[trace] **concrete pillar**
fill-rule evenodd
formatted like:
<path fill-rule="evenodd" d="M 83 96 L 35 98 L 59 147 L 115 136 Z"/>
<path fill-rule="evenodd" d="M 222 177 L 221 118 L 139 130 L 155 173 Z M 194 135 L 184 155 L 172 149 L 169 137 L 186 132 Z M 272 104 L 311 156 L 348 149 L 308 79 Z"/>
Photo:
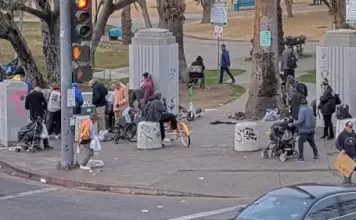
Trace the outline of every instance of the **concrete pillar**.
<path fill-rule="evenodd" d="M 353 70 L 355 64 L 356 50 L 356 31 L 352 30 L 335 30 L 326 32 L 320 44 L 316 49 L 316 94 L 317 106 L 319 103 L 319 99 L 322 94 L 321 84 L 324 78 L 328 79 L 331 86 L 336 94 L 339 94 L 341 99 L 344 104 L 348 104 L 350 107 L 350 112 L 354 117 L 356 114 L 356 100 L 353 95 L 356 94 L 356 88 L 353 83 L 356 82 L 356 76 Z M 322 117 L 317 119 L 317 126 L 321 127 L 324 126 Z M 334 122 L 336 122 L 335 115 L 334 113 Z"/>
<path fill-rule="evenodd" d="M 178 51 L 178 45 L 174 36 L 169 30 L 154 28 L 139 30 L 135 35 L 129 48 L 130 70 L 130 83 L 129 88 L 134 89 L 138 88 L 143 78 L 142 75 L 144 72 L 148 72 L 152 74 L 155 87 L 155 91 L 160 90 L 167 101 L 167 106 L 169 111 L 174 114 L 178 114 L 179 100 L 179 71 L 178 66 L 179 62 Z"/>
<path fill-rule="evenodd" d="M 18 132 L 21 128 L 29 123 L 29 111 L 25 109 L 25 99 L 28 92 L 27 86 L 24 82 L 18 81 L 6 80 L 0 83 L 0 132 L 0 144 L 6 147 L 10 147 L 13 142 L 18 142 Z"/>

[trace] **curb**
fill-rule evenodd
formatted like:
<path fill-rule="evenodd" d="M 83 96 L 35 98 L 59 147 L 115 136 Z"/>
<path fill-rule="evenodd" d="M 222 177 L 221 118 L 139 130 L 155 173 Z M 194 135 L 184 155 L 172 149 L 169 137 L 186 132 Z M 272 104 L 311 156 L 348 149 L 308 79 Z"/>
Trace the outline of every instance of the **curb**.
<path fill-rule="evenodd" d="M 193 39 L 202 40 L 216 41 L 216 39 L 212 38 L 202 37 L 189 34 L 183 34 L 184 37 Z M 219 41 L 232 42 L 251 42 L 248 40 L 242 40 L 230 39 L 226 38 L 228 39 L 222 39 Z M 321 41 L 318 40 L 308 40 L 305 42 L 317 43 Z"/>
<path fill-rule="evenodd" d="M 128 186 L 111 185 L 107 184 L 97 183 L 93 183 L 81 180 L 71 179 L 59 177 L 52 176 L 38 172 L 27 169 L 19 166 L 13 165 L 1 159 L 0 160 L 0 170 L 7 172 L 13 172 L 16 176 L 29 179 L 48 184 L 60 186 L 68 188 L 75 188 L 85 190 L 100 191 L 125 194 L 138 195 L 164 196 L 181 197 L 194 197 L 217 198 L 240 198 L 235 196 L 223 196 L 204 194 L 187 192 L 183 192 L 165 189 L 162 189 L 150 187 Z"/>

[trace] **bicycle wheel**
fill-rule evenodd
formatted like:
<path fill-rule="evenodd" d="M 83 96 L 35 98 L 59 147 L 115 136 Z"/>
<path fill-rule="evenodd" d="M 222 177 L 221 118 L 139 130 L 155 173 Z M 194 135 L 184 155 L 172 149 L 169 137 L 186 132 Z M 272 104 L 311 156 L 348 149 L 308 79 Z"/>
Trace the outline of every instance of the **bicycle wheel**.
<path fill-rule="evenodd" d="M 191 142 L 190 137 L 190 132 L 188 127 L 185 123 L 181 122 L 179 122 L 178 125 L 179 132 L 181 140 L 184 146 L 188 148 L 189 147 Z"/>
<path fill-rule="evenodd" d="M 136 142 L 136 140 L 132 139 L 136 136 L 137 132 L 137 125 L 135 123 L 131 123 L 127 125 L 124 132 L 125 139 L 129 141 L 130 142 Z"/>

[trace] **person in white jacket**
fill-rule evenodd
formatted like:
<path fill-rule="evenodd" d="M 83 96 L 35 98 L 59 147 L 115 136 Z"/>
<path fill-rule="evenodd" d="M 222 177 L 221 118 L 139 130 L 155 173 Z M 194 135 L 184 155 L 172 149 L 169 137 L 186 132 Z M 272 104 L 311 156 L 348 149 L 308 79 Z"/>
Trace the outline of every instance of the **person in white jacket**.
<path fill-rule="evenodd" d="M 50 94 L 48 102 L 48 115 L 49 113 L 48 119 L 49 119 L 47 128 L 49 136 L 53 133 L 55 134 L 55 138 L 58 139 L 60 134 L 61 128 L 61 92 L 59 88 L 53 88 L 53 89 Z"/>

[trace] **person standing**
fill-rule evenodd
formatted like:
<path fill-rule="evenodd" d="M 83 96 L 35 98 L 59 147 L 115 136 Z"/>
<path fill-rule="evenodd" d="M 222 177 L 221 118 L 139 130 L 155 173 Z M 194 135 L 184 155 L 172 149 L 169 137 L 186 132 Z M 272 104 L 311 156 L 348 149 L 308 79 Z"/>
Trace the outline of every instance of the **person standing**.
<path fill-rule="evenodd" d="M 143 91 L 143 96 L 142 103 L 146 103 L 148 98 L 152 96 L 154 93 L 154 83 L 152 77 L 152 75 L 147 72 L 146 71 L 143 75 L 144 78 L 141 84 L 140 85 L 140 89 L 144 90 Z"/>
<path fill-rule="evenodd" d="M 83 97 L 81 92 L 79 88 L 78 89 L 78 84 L 76 83 L 72 83 L 72 88 L 74 89 L 75 93 L 75 103 L 76 103 L 74 108 L 73 109 L 73 113 L 74 115 L 79 114 L 81 114 L 81 107 L 83 104 Z"/>
<path fill-rule="evenodd" d="M 220 75 L 219 84 L 222 84 L 223 82 L 223 75 L 226 70 L 227 73 L 230 77 L 232 81 L 231 83 L 235 83 L 236 82 L 230 70 L 231 63 L 230 60 L 229 51 L 226 50 L 226 46 L 227 45 L 223 44 L 221 46 L 221 51 L 220 68 Z"/>
<path fill-rule="evenodd" d="M 55 134 L 55 138 L 58 139 L 60 134 L 61 128 L 61 93 L 60 88 L 56 87 L 51 91 L 48 101 L 48 112 L 49 116 L 48 119 L 49 119 L 47 128 L 49 136 L 53 133 Z"/>
<path fill-rule="evenodd" d="M 315 121 L 314 117 L 313 110 L 312 108 L 308 106 L 306 99 L 301 100 L 301 105 L 300 107 L 298 116 L 298 120 L 294 122 L 289 124 L 290 127 L 294 126 L 297 127 L 298 132 L 300 136 L 299 135 L 298 143 L 299 157 L 298 161 L 300 162 L 304 162 L 304 143 L 307 141 L 310 145 L 313 151 L 314 156 L 313 160 L 318 160 L 319 158 L 318 151 L 315 142 L 314 138 L 315 132 Z"/>
<path fill-rule="evenodd" d="M 25 101 L 25 109 L 30 111 L 30 120 L 34 122 L 38 120 L 43 120 L 45 116 L 45 113 L 47 109 L 47 102 L 44 96 L 39 87 L 36 87 L 35 89 L 31 91 L 29 95 L 26 96 Z M 52 148 L 49 144 L 48 138 L 44 139 L 43 138 L 43 142 L 44 148 L 48 148 L 46 149 Z"/>
<path fill-rule="evenodd" d="M 113 81 L 111 84 L 113 89 L 114 89 L 114 109 L 115 117 L 121 117 L 121 116 L 123 112 L 128 106 L 129 102 L 128 91 L 127 87 L 121 82 L 117 81 Z"/>
<path fill-rule="evenodd" d="M 351 159 L 355 160 L 356 154 L 356 135 L 353 129 L 353 123 L 350 121 L 348 121 L 345 128 L 338 136 L 335 143 L 336 148 L 340 150 L 342 154 L 349 156 Z M 347 184 L 351 184 L 352 182 L 352 172 L 351 174 L 348 178 L 344 176 L 344 183 Z"/>
<path fill-rule="evenodd" d="M 88 86 L 92 88 L 93 89 L 92 100 L 92 104 L 96 106 L 96 111 L 98 118 L 99 118 L 97 122 L 98 124 L 98 129 L 99 131 L 106 130 L 105 113 L 107 102 L 106 97 L 108 93 L 108 91 L 103 84 L 99 83 L 94 79 L 89 81 Z"/>
<path fill-rule="evenodd" d="M 294 79 L 295 77 L 295 70 L 297 67 L 297 63 L 299 58 L 298 54 L 294 51 L 294 49 L 293 45 L 289 45 L 282 53 L 281 60 L 281 67 L 280 69 L 284 72 L 284 76 L 286 80 L 289 75 L 293 76 Z"/>
<path fill-rule="evenodd" d="M 85 156 L 83 160 L 80 165 L 80 168 L 83 169 L 87 170 L 92 169 L 88 166 L 87 166 L 89 161 L 94 154 L 94 150 L 90 148 L 90 144 L 93 139 L 94 141 L 95 135 L 98 135 L 98 131 L 96 129 L 96 124 L 99 118 L 96 114 L 92 114 L 94 115 L 90 115 L 90 118 L 83 121 L 80 127 L 80 133 L 78 142 L 85 150 Z"/>
<path fill-rule="evenodd" d="M 26 77 L 26 74 L 22 66 L 18 66 L 15 70 L 14 73 L 14 77 L 11 79 L 15 80 L 19 80 L 25 83 L 26 83 L 28 89 L 28 93 L 30 93 L 33 89 L 33 85 L 31 81 L 31 80 Z"/>
<path fill-rule="evenodd" d="M 333 90 L 329 84 L 328 80 L 326 79 L 325 78 L 321 86 L 323 91 L 323 93 L 320 99 L 319 110 L 320 108 L 324 121 L 324 132 L 322 137 L 320 138 L 326 138 L 326 136 L 328 140 L 334 139 L 333 125 L 332 120 L 332 115 L 335 111 L 336 110 L 335 97 Z"/>
<path fill-rule="evenodd" d="M 298 120 L 298 116 L 299 110 L 301 103 L 301 101 L 307 97 L 308 93 L 306 85 L 302 83 L 296 82 L 295 86 L 295 90 L 293 94 L 292 92 L 291 99 L 291 104 L 290 102 L 291 107 L 291 111 L 292 117 L 294 120 Z M 289 77 L 291 77 L 290 75 Z"/>

